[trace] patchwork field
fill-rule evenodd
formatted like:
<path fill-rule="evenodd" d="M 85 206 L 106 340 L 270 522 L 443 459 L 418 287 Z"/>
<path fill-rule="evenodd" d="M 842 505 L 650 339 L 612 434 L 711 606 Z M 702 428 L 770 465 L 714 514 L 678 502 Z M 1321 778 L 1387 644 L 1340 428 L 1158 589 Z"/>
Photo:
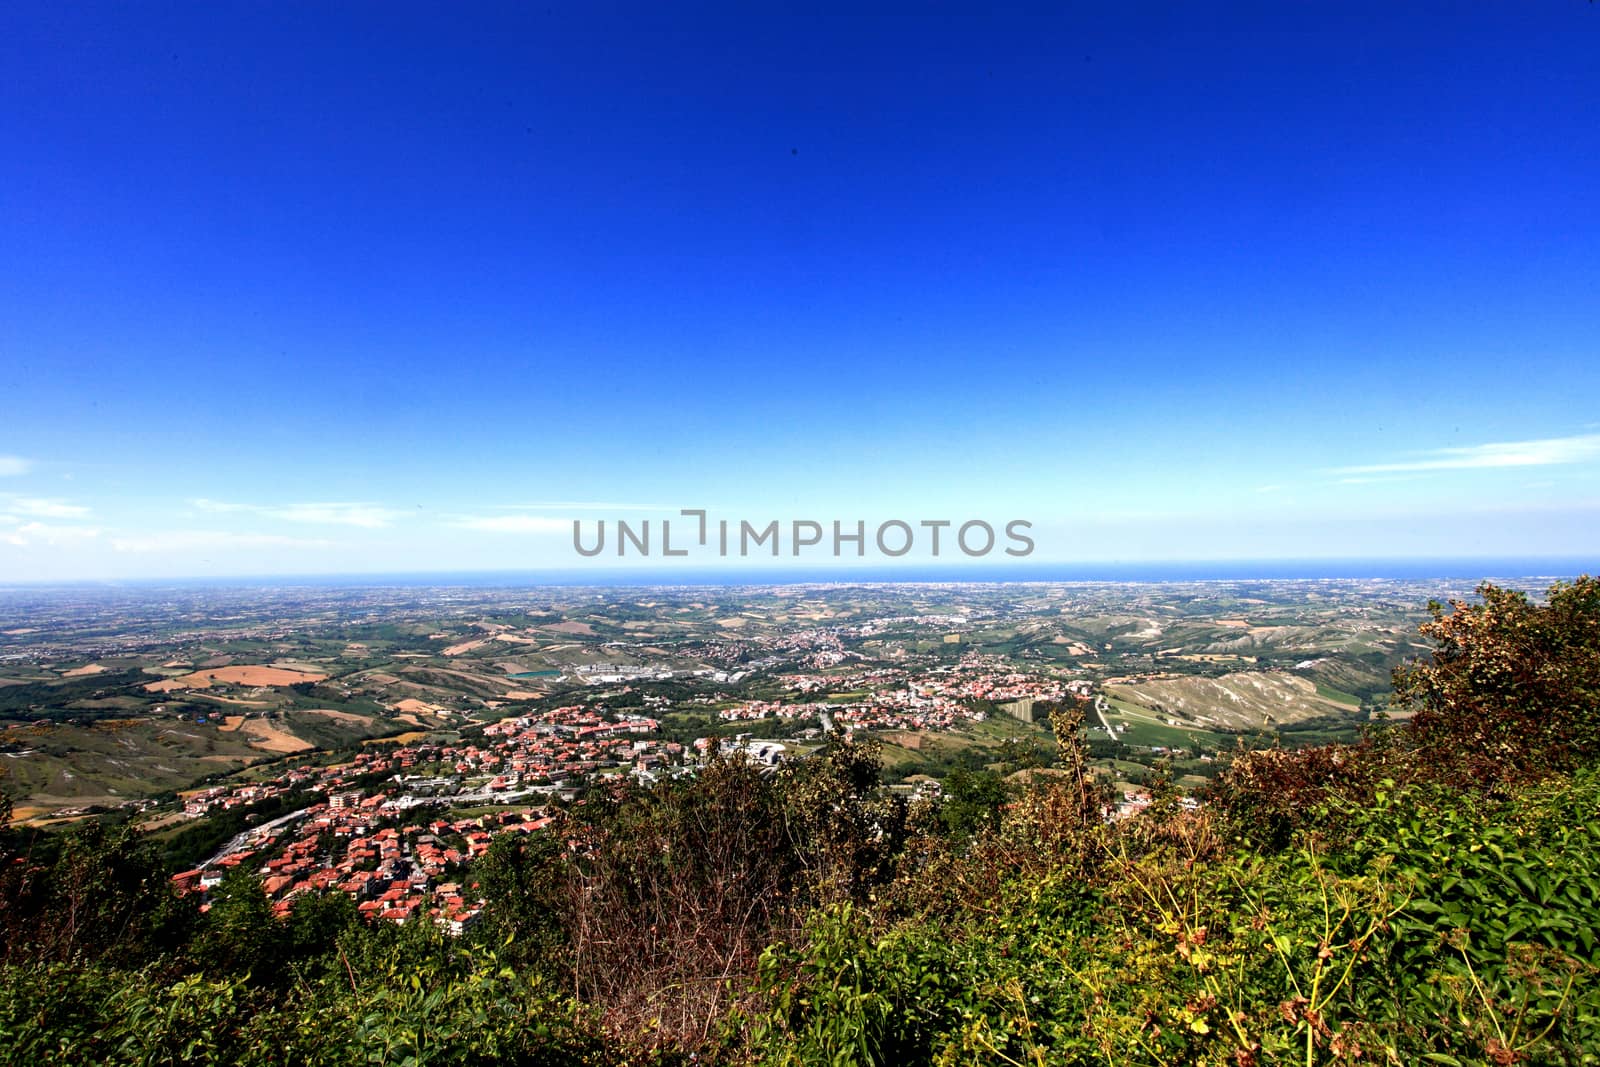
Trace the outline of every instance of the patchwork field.
<path fill-rule="evenodd" d="M 747 701 L 860 703 L 919 679 L 1008 674 L 1098 697 L 1090 731 L 1120 776 L 1176 750 L 1193 762 L 1234 747 L 1243 732 L 1303 745 L 1356 729 L 1385 701 L 1392 668 L 1420 650 L 1416 627 L 1428 598 L 1471 594 L 1446 582 L 1293 581 L 703 587 L 690 591 L 517 587 L 167 588 L 153 596 L 117 590 L 0 593 L 0 760 L 6 792 L 22 806 L 43 810 L 120 803 L 166 791 L 313 749 L 348 750 L 370 739 L 474 727 L 508 714 L 543 713 L 569 706 L 655 718 L 675 743 L 768 728 L 797 753 L 817 744 L 814 726 L 720 721 L 718 713 Z M 956 731 L 885 729 L 881 738 L 891 776 L 999 766 L 1008 740 L 1049 747 L 1048 728 L 998 715 Z"/>
<path fill-rule="evenodd" d="M 1181 676 L 1106 685 L 1106 694 L 1118 701 L 1148 709 L 1172 725 L 1192 724 L 1207 728 L 1239 731 L 1352 714 L 1359 710 L 1359 699 L 1317 686 L 1311 679 L 1284 673 L 1236 672 L 1217 677 Z"/>
<path fill-rule="evenodd" d="M 218 728 L 179 722 L 164 723 L 147 720 L 109 720 L 88 726 L 70 725 L 33 726 L 4 732 L 8 750 L 0 754 L 0 761 L 19 794 L 29 797 L 32 805 L 45 811 L 89 804 L 116 804 L 129 799 L 153 795 L 189 784 L 206 769 L 232 770 L 267 755 L 248 736 L 225 733 Z"/>
<path fill-rule="evenodd" d="M 145 685 L 148 692 L 169 692 L 185 688 L 207 688 L 214 684 L 226 684 L 253 687 L 287 686 L 299 683 L 316 683 L 324 680 L 329 676 L 281 667 L 259 666 L 228 666 L 218 668 L 201 670 Z"/>
<path fill-rule="evenodd" d="M 312 749 L 313 745 L 295 736 L 264 717 L 228 716 L 219 730 L 225 732 L 237 732 L 249 737 L 254 746 L 273 753 L 290 753 Z"/>
<path fill-rule="evenodd" d="M 226 714 L 203 723 L 174 718 L 107 719 L 91 724 L 34 724 L 5 730 L 0 736 L 0 762 L 9 792 L 28 798 L 37 817 L 47 817 L 59 809 L 98 804 L 113 805 L 186 787 L 202 775 L 235 771 L 253 763 L 320 748 L 347 746 L 409 730 L 415 723 L 329 709 L 283 710 Z"/>

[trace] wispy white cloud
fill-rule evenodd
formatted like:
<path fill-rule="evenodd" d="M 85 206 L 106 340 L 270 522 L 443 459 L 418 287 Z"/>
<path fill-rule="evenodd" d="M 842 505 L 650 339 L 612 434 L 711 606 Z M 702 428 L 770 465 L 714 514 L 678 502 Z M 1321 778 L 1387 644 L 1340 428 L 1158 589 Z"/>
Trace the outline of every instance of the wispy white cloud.
<path fill-rule="evenodd" d="M 76 544 L 99 537 L 101 532 L 98 528 L 44 523 L 35 520 L 14 525 L 0 533 L 0 541 L 19 547 L 37 544 L 55 545 Z"/>
<path fill-rule="evenodd" d="M 401 515 L 400 511 L 371 503 L 357 502 L 318 502 L 281 505 L 259 505 L 229 502 L 201 498 L 190 501 L 197 510 L 215 513 L 248 513 L 284 521 L 307 524 L 351 526 L 371 529 L 387 527 Z"/>
<path fill-rule="evenodd" d="M 658 505 L 634 504 L 606 502 L 538 502 L 521 504 L 495 505 L 492 510 L 529 511 L 552 510 L 597 511 L 654 511 L 677 512 L 680 508 Z"/>
<path fill-rule="evenodd" d="M 1351 476 L 1338 478 L 1335 484 L 1353 485 L 1378 484 L 1413 481 L 1425 476 L 1421 474 L 1392 474 L 1389 475 Z"/>
<path fill-rule="evenodd" d="M 0 476 L 19 476 L 27 474 L 33 466 L 32 461 L 19 456 L 7 454 L 0 454 Z"/>
<path fill-rule="evenodd" d="M 156 553 L 221 549 L 297 548 L 308 549 L 331 547 L 332 542 L 323 539 L 297 538 L 283 535 L 204 530 L 170 530 L 111 538 L 111 545 L 117 552 L 136 553 Z"/>
<path fill-rule="evenodd" d="M 218 501 L 204 498 L 198 498 L 190 501 L 191 505 L 199 510 L 218 513 L 253 512 L 264 510 L 256 506 L 243 504 Z"/>
<path fill-rule="evenodd" d="M 367 503 L 305 503 L 268 510 L 267 514 L 291 522 L 317 524 L 355 526 L 365 528 L 380 528 L 389 526 L 402 512 Z"/>
<path fill-rule="evenodd" d="M 87 517 L 91 512 L 90 508 L 57 498 L 0 497 L 0 509 L 13 515 L 28 516 L 43 518 L 74 519 Z"/>
<path fill-rule="evenodd" d="M 1332 473 L 1348 475 L 1559 465 L 1578 463 L 1600 459 L 1600 434 L 1585 434 L 1572 436 L 1434 449 L 1415 458 L 1387 463 L 1336 467 Z"/>
<path fill-rule="evenodd" d="M 53 498 L 22 497 L 11 494 L 0 494 L 0 528 L 5 528 L 0 540 L 17 547 L 35 544 L 59 545 L 82 542 L 99 536 L 100 529 L 78 525 L 64 525 L 38 520 L 83 519 L 91 514 L 88 507 Z"/>
<path fill-rule="evenodd" d="M 545 533 L 570 531 L 573 520 L 546 516 L 518 515 L 481 516 L 463 516 L 450 520 L 447 524 L 458 528 L 500 533 Z"/>

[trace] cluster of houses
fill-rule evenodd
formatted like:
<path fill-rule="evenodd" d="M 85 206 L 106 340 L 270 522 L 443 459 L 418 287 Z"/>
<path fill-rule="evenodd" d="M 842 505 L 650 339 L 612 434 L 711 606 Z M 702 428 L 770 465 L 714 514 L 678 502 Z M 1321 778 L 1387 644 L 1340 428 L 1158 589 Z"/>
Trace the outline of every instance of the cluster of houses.
<path fill-rule="evenodd" d="M 203 866 L 173 876 L 174 887 L 181 893 L 205 893 L 219 885 L 230 870 L 240 868 L 258 875 L 277 915 L 285 916 L 302 893 L 337 890 L 354 898 L 362 915 L 399 923 L 424 915 L 457 935 L 478 919 L 484 901 L 464 891 L 459 877 L 467 864 L 487 852 L 495 835 L 510 832 L 532 833 L 548 826 L 553 817 L 540 811 L 504 811 L 472 819 L 439 819 L 420 825 L 375 827 L 394 812 L 385 795 L 377 794 L 353 801 L 348 794 L 338 794 L 297 813 L 290 821 L 281 820 L 242 836 L 238 846 Z"/>
<path fill-rule="evenodd" d="M 788 674 L 782 679 L 794 693 L 804 696 L 830 692 L 865 692 L 871 696 L 860 701 L 822 702 L 746 701 L 718 711 L 723 720 L 738 721 L 767 718 L 804 719 L 829 714 L 839 726 L 850 729 L 951 730 L 964 722 L 979 721 L 986 717 L 978 702 L 998 704 L 1029 700 L 1061 700 L 1075 683 L 1043 675 L 1018 672 L 1002 663 L 970 655 L 959 663 L 916 672 L 896 667 L 876 667 L 846 674 Z"/>
<path fill-rule="evenodd" d="M 1133 817 L 1147 810 L 1153 802 L 1151 796 L 1145 792 L 1133 792 L 1124 795 L 1114 806 L 1113 810 L 1107 814 L 1109 819 L 1123 819 Z M 1180 807 L 1185 811 L 1197 811 L 1201 807 L 1199 800 L 1191 796 L 1182 796 L 1178 801 Z"/>
<path fill-rule="evenodd" d="M 416 822 L 405 813 L 423 805 L 471 806 L 510 803 L 535 793 L 571 800 L 574 786 L 596 773 L 630 773 L 647 778 L 684 760 L 685 746 L 644 736 L 658 731 L 659 721 L 638 714 L 609 719 L 594 708 L 571 706 L 540 714 L 506 719 L 483 728 L 483 740 L 373 747 L 338 765 L 296 764 L 269 780 L 199 790 L 185 797 L 185 813 L 197 816 L 310 792 L 324 799 L 242 833 L 202 866 L 173 877 L 179 892 L 205 893 L 220 883 L 228 871 L 238 867 L 259 876 L 278 914 L 286 914 L 297 896 L 320 889 L 349 893 L 364 915 L 400 923 L 424 914 L 455 933 L 474 922 L 483 905 L 458 881 L 466 865 L 486 852 L 497 834 L 540 831 L 552 818 L 544 809 L 495 811 L 478 818 Z"/>
<path fill-rule="evenodd" d="M 455 933 L 468 928 L 481 912 L 482 900 L 462 880 L 469 864 L 487 851 L 498 834 L 538 832 L 551 822 L 550 808 L 526 805 L 573 798 L 578 787 L 604 775 L 630 774 L 648 782 L 704 759 L 712 740 L 689 747 L 659 738 L 660 721 L 645 715 L 608 713 L 602 706 L 573 705 L 504 719 L 484 727 L 481 738 L 371 746 L 343 764 L 319 765 L 312 759 L 291 765 L 269 780 L 203 789 L 185 797 L 185 812 L 196 816 L 281 798 L 320 795 L 320 800 L 242 833 L 200 867 L 175 876 L 174 883 L 184 893 L 207 893 L 234 867 L 258 875 L 278 914 L 286 914 L 300 895 L 315 891 L 345 892 L 372 918 L 401 923 L 423 915 Z M 847 728 L 940 730 L 985 717 L 977 702 L 1061 698 L 1068 683 L 976 659 L 914 673 L 888 666 L 843 675 L 792 674 L 787 679 L 796 695 L 839 690 L 872 694 L 861 701 L 749 701 L 721 711 L 723 719 L 815 717 Z M 740 749 L 759 763 L 775 765 L 785 756 L 784 744 L 738 737 L 719 746 Z M 478 818 L 432 818 L 413 809 L 433 805 L 462 809 L 497 807 Z"/>
<path fill-rule="evenodd" d="M 351 781 L 381 777 L 387 790 L 393 777 L 402 785 L 425 786 L 427 797 L 455 794 L 456 800 L 490 799 L 532 784 L 541 792 L 554 793 L 592 773 L 614 770 L 639 772 L 682 760 L 683 745 L 639 737 L 659 730 L 659 720 L 643 716 L 624 716 L 612 721 L 591 707 L 571 706 L 534 716 L 510 718 L 485 727 L 483 740 L 454 743 L 421 742 L 397 746 L 374 746 L 346 763 L 326 767 L 308 763 L 293 766 L 276 777 L 256 783 L 214 787 L 186 795 L 185 813 L 195 815 L 256 804 L 266 799 L 309 788 L 333 797 L 348 789 Z M 411 773 L 425 766 L 447 777 L 422 778 Z"/>
<path fill-rule="evenodd" d="M 807 719 L 816 718 L 824 711 L 832 710 L 833 706 L 825 703 L 789 703 L 778 701 L 750 700 L 718 710 L 718 716 L 725 721 L 743 721 L 769 718 L 790 719 Z"/>

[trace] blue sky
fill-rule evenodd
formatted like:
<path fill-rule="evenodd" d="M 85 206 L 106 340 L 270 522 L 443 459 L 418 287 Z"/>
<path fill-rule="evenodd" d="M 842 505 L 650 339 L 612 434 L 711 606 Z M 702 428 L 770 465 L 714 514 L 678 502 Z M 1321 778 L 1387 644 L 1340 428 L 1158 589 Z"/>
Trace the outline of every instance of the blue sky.
<path fill-rule="evenodd" d="M 570 519 L 664 518 L 694 506 L 734 519 L 1033 521 L 1037 561 L 1596 554 L 1600 541 L 1600 7 L 1554 0 L 1532 4 L 1068 5 L 1060 16 L 764 16 L 708 6 L 613 8 L 592 16 L 484 6 L 6 4 L 0 26 L 0 580 L 575 566 Z"/>

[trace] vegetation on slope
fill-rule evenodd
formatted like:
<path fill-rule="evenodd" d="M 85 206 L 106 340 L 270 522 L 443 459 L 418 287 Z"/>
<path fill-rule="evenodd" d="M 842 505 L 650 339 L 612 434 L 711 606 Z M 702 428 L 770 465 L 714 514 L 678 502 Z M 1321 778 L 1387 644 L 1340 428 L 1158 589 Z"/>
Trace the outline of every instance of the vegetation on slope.
<path fill-rule="evenodd" d="M 1592 924 L 1600 900 L 1600 582 L 1556 586 L 1544 604 L 1486 586 L 1480 603 L 1437 607 L 1424 632 L 1437 644 L 1433 658 L 1396 672 L 1395 697 L 1416 716 L 1354 744 L 1241 753 L 1194 812 L 1161 783 L 1145 815 L 1112 824 L 1080 738 L 1081 707 L 1058 713 L 1056 766 L 1004 787 L 973 776 L 942 809 L 884 793 L 872 746 L 838 743 L 772 779 L 737 761 L 716 762 L 696 779 L 618 793 L 541 837 L 501 840 L 475 873 L 490 899 L 487 923 L 454 940 L 423 924 L 365 926 L 344 897 L 306 896 L 280 921 L 250 878 L 226 882 L 203 917 L 170 893 L 154 850 L 121 828 L 90 826 L 64 838 L 9 838 L 0 873 L 0 1061 L 143 1063 L 568 1063 L 663 1062 L 1126 1064 L 1587 1064 L 1600 1048 L 1600 950 Z"/>

